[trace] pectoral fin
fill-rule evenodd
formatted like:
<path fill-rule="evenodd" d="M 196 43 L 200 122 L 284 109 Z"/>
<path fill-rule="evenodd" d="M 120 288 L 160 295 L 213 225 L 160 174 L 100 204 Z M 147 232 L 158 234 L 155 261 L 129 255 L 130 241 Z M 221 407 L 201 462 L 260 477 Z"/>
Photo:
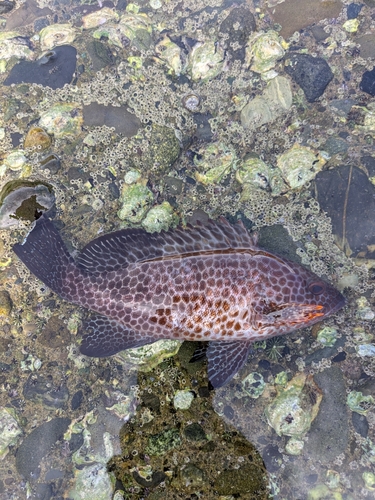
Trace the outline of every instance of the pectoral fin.
<path fill-rule="evenodd" d="M 159 339 L 130 329 L 115 321 L 104 316 L 92 314 L 85 322 L 82 328 L 83 336 L 82 342 L 80 346 L 80 352 L 85 355 L 93 357 L 105 357 L 113 355 L 120 351 L 145 345 L 157 341 Z"/>
<path fill-rule="evenodd" d="M 232 342 L 211 342 L 207 350 L 208 366 L 208 377 L 213 387 L 218 388 L 224 385 L 231 380 L 244 364 L 246 362 L 251 344 L 251 342 L 241 341 L 236 341 Z"/>

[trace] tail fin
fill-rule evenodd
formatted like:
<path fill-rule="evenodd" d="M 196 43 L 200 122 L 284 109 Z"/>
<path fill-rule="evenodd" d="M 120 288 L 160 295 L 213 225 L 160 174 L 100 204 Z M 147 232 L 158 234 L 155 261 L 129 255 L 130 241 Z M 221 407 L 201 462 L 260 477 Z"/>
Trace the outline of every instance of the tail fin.
<path fill-rule="evenodd" d="M 14 252 L 33 274 L 52 290 L 61 296 L 71 301 L 73 297 L 66 297 L 66 293 L 63 292 L 64 282 L 68 271 L 77 266 L 68 251 L 60 236 L 58 231 L 50 220 L 42 216 L 36 221 L 35 225 L 22 244 L 17 244 L 13 246 Z"/>

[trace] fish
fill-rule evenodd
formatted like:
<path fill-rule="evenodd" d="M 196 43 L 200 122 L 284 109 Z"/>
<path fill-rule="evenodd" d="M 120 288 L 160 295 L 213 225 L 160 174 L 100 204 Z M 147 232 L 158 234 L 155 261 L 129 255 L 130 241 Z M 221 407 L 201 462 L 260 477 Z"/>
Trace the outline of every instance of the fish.
<path fill-rule="evenodd" d="M 61 298 L 89 310 L 82 327 L 81 354 L 93 357 L 107 357 L 126 349 L 138 347 L 163 339 L 173 339 L 193 341 L 207 341 L 208 378 L 214 389 L 226 385 L 246 362 L 252 343 L 292 332 L 300 328 L 311 326 L 337 311 L 345 305 L 345 298 L 338 290 L 305 267 L 258 247 L 257 237 L 249 233 L 241 221 L 231 224 L 223 217 L 216 221 L 151 234 L 142 229 L 129 228 L 102 235 L 89 242 L 74 259 L 69 252 L 58 230 L 50 219 L 42 214 L 24 241 L 13 246 L 14 252 L 33 274 Z"/>

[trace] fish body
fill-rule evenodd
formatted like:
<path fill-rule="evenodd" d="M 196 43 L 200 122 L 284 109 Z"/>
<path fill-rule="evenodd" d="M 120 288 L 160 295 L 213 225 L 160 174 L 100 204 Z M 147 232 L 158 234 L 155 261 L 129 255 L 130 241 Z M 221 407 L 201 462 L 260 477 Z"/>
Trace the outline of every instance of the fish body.
<path fill-rule="evenodd" d="M 91 313 L 84 326 L 84 334 L 80 349 L 83 354 L 96 357 L 112 355 L 122 350 L 147 344 L 162 339 L 199 340 L 210 341 L 207 353 L 209 379 L 214 387 L 220 387 L 229 381 L 245 362 L 252 342 L 291 332 L 299 328 L 309 326 L 335 312 L 344 305 L 345 299 L 336 289 L 302 266 L 257 247 L 256 242 L 241 223 L 232 226 L 223 218 L 218 222 L 150 235 L 139 229 L 126 229 L 98 237 L 83 249 L 76 260 L 69 254 L 58 232 L 52 222 L 42 216 L 37 222 L 23 244 L 14 245 L 14 251 L 32 272 L 63 299 L 89 309 Z"/>

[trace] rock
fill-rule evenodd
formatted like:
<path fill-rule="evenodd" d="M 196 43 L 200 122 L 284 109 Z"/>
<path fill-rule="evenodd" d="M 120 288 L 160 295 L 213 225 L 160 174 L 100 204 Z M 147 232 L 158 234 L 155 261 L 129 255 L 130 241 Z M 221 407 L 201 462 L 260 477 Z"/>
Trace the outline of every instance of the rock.
<path fill-rule="evenodd" d="M 374 252 L 370 252 L 375 242 L 375 224 L 373 215 L 375 210 L 375 188 L 363 170 L 353 166 L 341 166 L 332 170 L 320 171 L 315 178 L 317 197 L 321 209 L 325 211 L 332 220 L 333 232 L 336 236 L 336 242 L 348 255 L 361 253 L 368 258 L 374 258 Z"/>
<path fill-rule="evenodd" d="M 346 451 L 349 439 L 349 434 L 347 410 L 346 403 L 346 388 L 342 373 L 339 367 L 335 365 L 313 376 L 323 392 L 323 399 L 320 405 L 320 410 L 312 425 L 308 435 L 309 439 L 305 444 L 304 456 L 313 456 L 315 461 L 322 461 L 323 464 L 328 464 L 340 454 Z"/>
<path fill-rule="evenodd" d="M 228 35 L 226 50 L 229 55 L 234 59 L 239 59 L 243 62 L 245 55 L 245 47 L 250 34 L 255 31 L 256 27 L 255 18 L 248 8 L 244 6 L 235 6 L 230 12 L 228 16 L 221 23 L 219 30 L 219 35 Z M 234 46 L 238 47 L 235 50 Z M 236 24 L 236 30 L 234 27 Z"/>
<path fill-rule="evenodd" d="M 375 96 L 375 66 L 371 71 L 367 71 L 363 73 L 362 79 L 360 83 L 360 90 L 369 94 L 373 96 Z"/>
<path fill-rule="evenodd" d="M 29 481 L 36 481 L 39 476 L 40 470 L 40 464 L 43 458 L 50 452 L 53 445 L 62 438 L 71 422 L 69 418 L 55 418 L 42 424 L 31 432 L 23 441 L 17 450 L 16 459 L 16 465 L 17 471 Z"/>
<path fill-rule="evenodd" d="M 360 415 L 360 414 L 356 412 L 352 412 L 352 421 L 355 431 L 363 437 L 366 438 L 368 434 L 369 426 L 367 419 L 364 415 Z"/>
<path fill-rule="evenodd" d="M 48 149 L 51 144 L 51 139 L 49 135 L 40 127 L 32 127 L 28 132 L 25 138 L 24 143 L 24 148 L 34 148 L 40 150 Z"/>
<path fill-rule="evenodd" d="M 340 13 L 342 8 L 342 4 L 341 0 L 312 1 L 310 0 L 285 0 L 284 2 L 273 5 L 269 12 L 275 23 L 279 24 L 283 27 L 280 32 L 281 36 L 286 37 L 290 37 L 294 32 L 302 30 L 308 26 L 318 22 L 324 19 L 337 18 Z"/>
<path fill-rule="evenodd" d="M 36 61 L 21 61 L 12 68 L 9 74 L 3 83 L 7 85 L 25 83 L 35 83 L 50 87 L 53 89 L 61 88 L 66 84 L 71 82 L 76 68 L 76 56 L 77 52 L 74 47 L 67 45 L 62 45 L 49 51 Z"/>
<path fill-rule="evenodd" d="M 12 302 L 8 291 L 4 290 L 0 290 L 0 317 L 2 316 L 9 317 L 10 314 L 12 310 Z"/>
<path fill-rule="evenodd" d="M 253 464 L 249 464 L 237 469 L 225 470 L 221 472 L 218 478 L 215 482 L 214 486 L 220 495 L 242 495 L 240 494 L 252 495 L 262 488 L 263 483 L 259 468 Z"/>
<path fill-rule="evenodd" d="M 131 137 L 137 133 L 141 125 L 140 120 L 133 114 L 129 112 L 125 106 L 116 107 L 111 105 L 107 106 L 94 102 L 89 105 L 83 107 L 84 125 L 95 126 L 100 126 L 105 125 L 109 127 L 114 127 L 117 133 L 121 133 L 126 137 Z"/>
<path fill-rule="evenodd" d="M 375 51 L 375 35 L 372 33 L 368 34 L 366 34 L 361 36 L 356 39 L 356 43 L 359 45 L 360 49 L 360 56 L 363 58 L 368 59 L 372 59 L 374 55 Z"/>
<path fill-rule="evenodd" d="M 63 408 L 69 398 L 69 393 L 65 384 L 58 385 L 51 383 L 51 380 L 42 375 L 32 373 L 27 380 L 23 389 L 23 395 L 25 399 L 35 402 L 41 403 L 48 408 Z"/>
<path fill-rule="evenodd" d="M 47 7 L 39 8 L 36 0 L 29 0 L 21 5 L 14 11 L 11 14 L 8 18 L 6 24 L 6 28 L 9 30 L 19 27 L 25 27 L 30 24 L 34 22 L 36 19 L 44 16 L 53 15 L 53 11 Z M 4 3 L 14 3 L 12 2 L 1 2 Z"/>
<path fill-rule="evenodd" d="M 0 4 L 0 15 L 6 14 L 7 13 L 11 11 L 14 7 L 14 2 L 10 1 L 1 1 Z"/>
<path fill-rule="evenodd" d="M 184 434 L 187 439 L 194 442 L 207 440 L 207 438 L 203 428 L 202 428 L 200 424 L 196 423 L 192 423 L 194 424 L 187 425 L 184 430 Z"/>
<path fill-rule="evenodd" d="M 363 4 L 353 3 L 352 3 L 347 6 L 347 16 L 348 20 L 357 18 L 364 5 Z"/>
<path fill-rule="evenodd" d="M 326 141 L 321 148 L 325 151 L 331 156 L 342 153 L 346 153 L 348 149 L 349 146 L 347 142 L 343 139 L 336 137 L 329 137 Z"/>
<path fill-rule="evenodd" d="M 314 57 L 308 54 L 301 54 L 297 53 L 291 55 L 287 60 L 287 65 L 284 69 L 303 90 L 308 101 L 309 102 L 313 102 L 323 94 L 327 86 L 333 78 L 333 74 L 327 62 L 322 58 L 318 57 Z"/>

